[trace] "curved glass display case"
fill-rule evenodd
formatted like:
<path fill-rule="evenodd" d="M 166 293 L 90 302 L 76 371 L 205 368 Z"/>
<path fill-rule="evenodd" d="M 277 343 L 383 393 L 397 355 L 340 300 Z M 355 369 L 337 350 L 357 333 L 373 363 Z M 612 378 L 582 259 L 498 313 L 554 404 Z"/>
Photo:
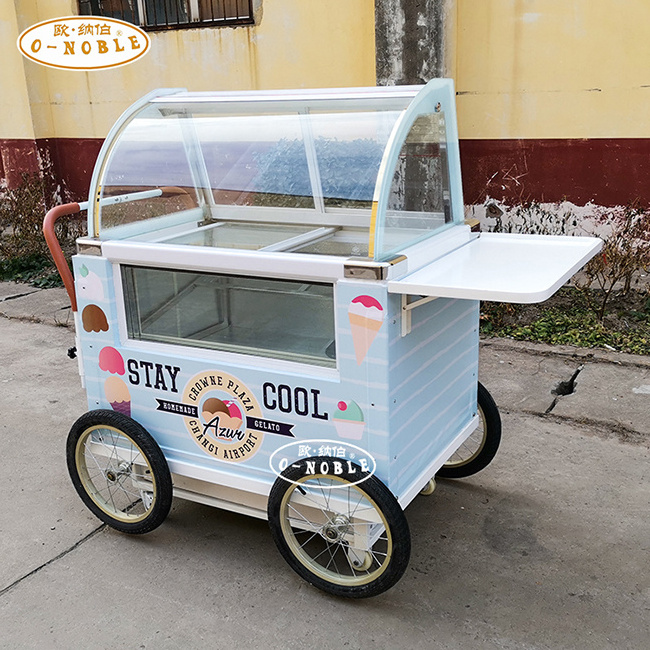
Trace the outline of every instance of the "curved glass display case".
<path fill-rule="evenodd" d="M 450 80 L 435 80 L 424 86 L 277 92 L 215 93 L 191 93 L 183 91 L 155 91 L 126 112 L 112 130 L 102 149 L 92 181 L 88 232 L 101 240 L 131 240 L 177 246 L 189 246 L 362 258 L 384 261 L 455 223 L 462 224 L 463 210 L 453 88 Z"/>

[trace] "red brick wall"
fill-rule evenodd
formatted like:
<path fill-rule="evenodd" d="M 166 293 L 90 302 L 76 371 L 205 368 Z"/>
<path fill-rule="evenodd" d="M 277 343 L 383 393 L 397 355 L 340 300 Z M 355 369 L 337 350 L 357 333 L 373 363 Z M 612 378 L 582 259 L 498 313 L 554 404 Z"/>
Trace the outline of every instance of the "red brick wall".
<path fill-rule="evenodd" d="M 0 139 L 0 182 L 6 183 L 10 188 L 20 184 L 23 173 L 36 173 L 39 169 L 39 162 L 35 140 L 19 139 Z"/>
<path fill-rule="evenodd" d="M 487 196 L 502 200 L 511 205 L 527 200 L 554 202 L 566 199 L 581 206 L 591 201 L 599 205 L 624 205 L 638 198 L 650 205 L 650 139 L 592 139 L 586 140 L 541 139 L 537 140 L 462 140 L 460 144 L 465 204 L 481 204 Z M 53 138 L 34 140 L 0 139 L 0 179 L 11 187 L 21 182 L 21 172 L 35 172 L 40 161 L 51 164 L 54 180 L 65 189 L 65 200 L 86 200 L 95 160 L 102 144 L 102 139 Z"/>
<path fill-rule="evenodd" d="M 555 202 L 566 199 L 577 205 L 584 205 L 589 202 L 604 206 L 625 205 L 638 198 L 650 205 L 650 139 L 604 139 L 461 140 L 460 145 L 465 204 L 481 204 L 487 196 L 502 200 L 511 205 L 533 199 L 542 202 Z"/>

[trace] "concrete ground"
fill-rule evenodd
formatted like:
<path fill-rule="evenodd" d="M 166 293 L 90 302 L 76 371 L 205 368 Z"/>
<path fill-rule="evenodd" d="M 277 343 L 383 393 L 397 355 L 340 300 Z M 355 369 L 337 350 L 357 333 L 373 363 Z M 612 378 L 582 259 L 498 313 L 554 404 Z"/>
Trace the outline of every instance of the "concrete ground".
<path fill-rule="evenodd" d="M 650 636 L 650 362 L 644 357 L 489 340 L 481 345 L 481 379 L 500 405 L 504 430 L 503 444 L 493 464 L 472 478 L 441 481 L 432 497 L 417 497 L 406 511 L 414 544 L 410 564 L 402 580 L 386 594 L 360 602 L 338 599 L 319 592 L 294 575 L 276 550 L 265 522 L 176 499 L 167 522 L 149 535 L 130 537 L 101 525 L 85 508 L 71 486 L 65 465 L 65 439 L 71 423 L 87 408 L 74 363 L 65 356 L 74 339 L 62 290 L 37 291 L 6 283 L 0 285 L 0 403 L 0 453 L 4 469 L 0 474 L 0 648 L 306 648 L 361 648 L 647 649 Z"/>

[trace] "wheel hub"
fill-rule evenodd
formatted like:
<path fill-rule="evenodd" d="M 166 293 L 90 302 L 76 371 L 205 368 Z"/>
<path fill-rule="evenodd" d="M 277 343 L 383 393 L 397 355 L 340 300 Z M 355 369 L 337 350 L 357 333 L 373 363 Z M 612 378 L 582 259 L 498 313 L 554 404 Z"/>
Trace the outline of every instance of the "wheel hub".
<path fill-rule="evenodd" d="M 346 534 L 350 533 L 351 528 L 349 518 L 340 514 L 335 516 L 332 520 L 322 527 L 321 534 L 324 538 L 331 542 L 338 542 L 342 541 Z"/>
<path fill-rule="evenodd" d="M 118 481 L 121 476 L 125 475 L 130 473 L 131 467 L 130 463 L 122 462 L 116 470 L 112 468 L 105 471 L 106 479 L 110 482 L 114 482 Z"/>

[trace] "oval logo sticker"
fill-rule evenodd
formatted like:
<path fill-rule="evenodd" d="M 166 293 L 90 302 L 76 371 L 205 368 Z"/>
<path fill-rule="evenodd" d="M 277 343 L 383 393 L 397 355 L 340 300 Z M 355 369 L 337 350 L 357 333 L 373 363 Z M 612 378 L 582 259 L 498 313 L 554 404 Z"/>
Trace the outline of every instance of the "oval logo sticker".
<path fill-rule="evenodd" d="M 18 38 L 17 45 L 23 55 L 34 62 L 47 66 L 60 69 L 86 71 L 112 68 L 128 64 L 145 55 L 150 47 L 150 38 L 144 31 L 132 24 L 116 19 L 91 16 L 71 16 L 41 22 L 25 30 Z"/>
<path fill-rule="evenodd" d="M 302 469 L 306 477 L 313 475 L 328 475 L 333 478 L 345 476 L 346 481 L 339 484 L 323 485 L 319 488 L 328 490 L 359 484 L 366 480 L 376 472 L 377 464 L 371 454 L 360 447 L 346 442 L 332 440 L 318 439 L 319 440 L 294 441 L 282 446 L 272 453 L 269 459 L 269 466 L 276 475 L 286 481 L 298 485 L 298 482 L 284 476 L 283 472 L 290 466 Z M 321 461 L 314 461 L 315 457 L 320 457 Z"/>

